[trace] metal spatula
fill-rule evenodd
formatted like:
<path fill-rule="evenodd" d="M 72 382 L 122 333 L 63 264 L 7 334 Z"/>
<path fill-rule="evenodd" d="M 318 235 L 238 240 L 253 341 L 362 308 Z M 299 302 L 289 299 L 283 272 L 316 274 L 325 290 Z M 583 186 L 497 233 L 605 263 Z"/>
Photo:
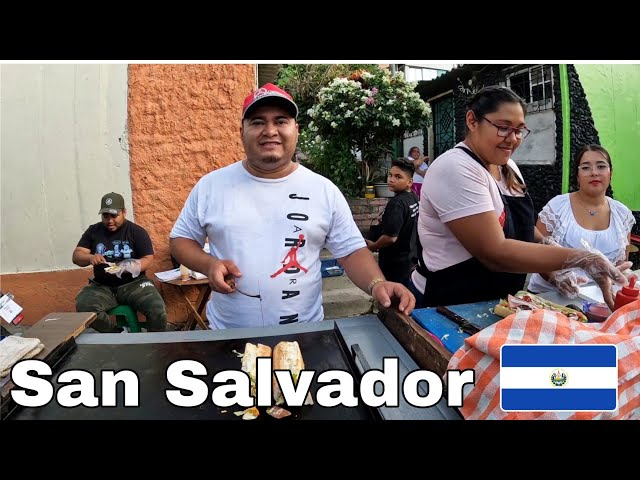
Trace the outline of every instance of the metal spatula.
<path fill-rule="evenodd" d="M 261 299 L 261 298 L 260 294 L 250 294 L 243 291 L 237 287 L 235 280 L 236 279 L 232 277 L 229 277 L 225 278 L 225 283 L 231 287 L 234 291 L 239 293 L 248 297 Z"/>

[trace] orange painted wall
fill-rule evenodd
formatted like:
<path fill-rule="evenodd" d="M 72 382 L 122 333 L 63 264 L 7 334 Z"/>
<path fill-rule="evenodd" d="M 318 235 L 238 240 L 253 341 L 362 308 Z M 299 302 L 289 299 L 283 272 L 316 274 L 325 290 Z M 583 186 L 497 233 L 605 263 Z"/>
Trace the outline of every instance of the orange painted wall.
<path fill-rule="evenodd" d="M 168 235 L 191 189 L 204 174 L 238 160 L 244 156 L 239 134 L 242 100 L 255 86 L 255 65 L 182 65 L 130 65 L 128 84 L 128 123 L 131 182 L 135 220 L 149 232 L 156 252 L 154 267 L 148 271 L 148 276 L 154 280 L 153 272 L 171 269 Z M 33 324 L 52 311 L 75 311 L 74 298 L 91 273 L 90 269 L 53 272 L 6 275 L 0 276 L 0 290 L 14 293 L 16 301 L 25 307 L 23 325 Z M 155 282 L 166 302 L 170 321 L 179 324 L 187 318 L 187 310 L 172 286 Z M 70 257 L 74 246 L 69 246 Z"/>
<path fill-rule="evenodd" d="M 24 326 L 32 325 L 49 313 L 58 312 L 75 312 L 75 296 L 82 287 L 86 285 L 92 273 L 91 269 L 75 269 L 53 272 L 48 272 L 2 275 L 0 277 L 0 290 L 13 293 L 17 303 L 23 307 L 24 318 L 19 325 Z M 75 245 L 69 248 L 69 256 L 71 256 Z"/>

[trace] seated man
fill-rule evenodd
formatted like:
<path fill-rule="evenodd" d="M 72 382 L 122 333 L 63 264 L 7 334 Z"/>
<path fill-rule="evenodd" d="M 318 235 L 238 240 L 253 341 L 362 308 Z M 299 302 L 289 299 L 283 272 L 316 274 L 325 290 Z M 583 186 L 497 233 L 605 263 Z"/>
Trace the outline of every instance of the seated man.
<path fill-rule="evenodd" d="M 90 326 L 98 331 L 105 333 L 122 331 L 106 313 L 109 309 L 125 304 L 144 314 L 147 321 L 147 331 L 164 331 L 166 327 L 166 309 L 163 299 L 153 284 L 144 273 L 151 264 L 154 252 L 151 240 L 147 232 L 140 226 L 126 219 L 126 211 L 123 196 L 112 192 L 103 196 L 99 213 L 103 220 L 91 226 L 85 231 L 73 253 L 72 260 L 74 264 L 84 267 L 92 264 L 94 271 L 94 278 L 89 280 L 89 285 L 83 288 L 76 297 L 76 311 L 81 312 L 97 312 L 97 318 Z M 110 264 L 128 265 L 117 273 L 109 273 Z"/>

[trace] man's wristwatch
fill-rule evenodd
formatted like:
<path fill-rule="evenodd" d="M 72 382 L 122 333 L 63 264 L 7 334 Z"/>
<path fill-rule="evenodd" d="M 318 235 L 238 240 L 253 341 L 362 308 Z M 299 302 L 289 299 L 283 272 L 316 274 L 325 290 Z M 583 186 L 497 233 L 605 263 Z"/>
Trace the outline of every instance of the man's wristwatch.
<path fill-rule="evenodd" d="M 372 295 L 372 290 L 375 285 L 381 282 L 387 281 L 385 279 L 381 278 L 375 278 L 368 284 L 367 288 L 369 292 L 370 295 Z"/>

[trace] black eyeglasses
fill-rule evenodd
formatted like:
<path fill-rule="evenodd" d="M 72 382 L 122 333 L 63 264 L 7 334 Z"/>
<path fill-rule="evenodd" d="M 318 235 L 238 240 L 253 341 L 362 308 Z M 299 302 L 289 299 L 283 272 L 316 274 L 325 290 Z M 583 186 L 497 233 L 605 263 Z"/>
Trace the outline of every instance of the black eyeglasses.
<path fill-rule="evenodd" d="M 531 132 L 526 126 L 517 128 L 509 126 L 503 125 L 498 125 L 494 123 L 482 115 L 477 114 L 482 118 L 497 128 L 497 135 L 501 137 L 508 137 L 513 131 L 517 139 L 523 139 L 527 137 Z"/>

